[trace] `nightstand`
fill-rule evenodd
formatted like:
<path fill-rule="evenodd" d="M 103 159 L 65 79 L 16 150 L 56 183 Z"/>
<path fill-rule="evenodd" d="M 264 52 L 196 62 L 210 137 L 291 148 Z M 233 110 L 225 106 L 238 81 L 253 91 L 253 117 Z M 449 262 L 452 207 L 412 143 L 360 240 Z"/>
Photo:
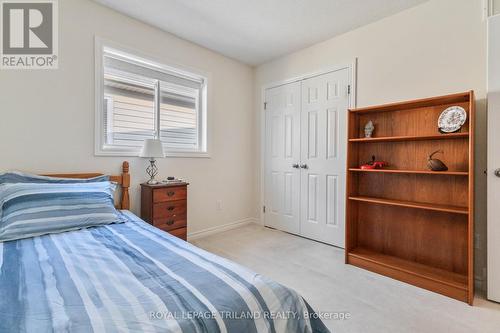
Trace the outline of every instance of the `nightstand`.
<path fill-rule="evenodd" d="M 186 240 L 187 238 L 187 189 L 188 183 L 180 182 L 176 183 L 165 184 L 163 183 L 154 185 L 148 184 L 141 184 L 141 218 L 152 225 L 177 237 Z"/>

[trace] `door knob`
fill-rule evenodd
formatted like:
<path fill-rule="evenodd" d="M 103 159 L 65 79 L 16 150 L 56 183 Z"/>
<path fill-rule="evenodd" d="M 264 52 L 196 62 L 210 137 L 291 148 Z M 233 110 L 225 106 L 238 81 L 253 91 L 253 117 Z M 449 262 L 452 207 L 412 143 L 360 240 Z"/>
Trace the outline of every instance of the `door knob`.
<path fill-rule="evenodd" d="M 300 168 L 299 164 L 295 163 L 296 164 L 292 164 L 292 167 L 296 169 Z"/>
<path fill-rule="evenodd" d="M 494 173 L 495 176 L 500 177 L 500 168 L 499 168 L 495 170 Z"/>
<path fill-rule="evenodd" d="M 306 164 L 302 164 L 301 163 L 300 168 L 304 169 L 308 169 L 308 165 Z"/>

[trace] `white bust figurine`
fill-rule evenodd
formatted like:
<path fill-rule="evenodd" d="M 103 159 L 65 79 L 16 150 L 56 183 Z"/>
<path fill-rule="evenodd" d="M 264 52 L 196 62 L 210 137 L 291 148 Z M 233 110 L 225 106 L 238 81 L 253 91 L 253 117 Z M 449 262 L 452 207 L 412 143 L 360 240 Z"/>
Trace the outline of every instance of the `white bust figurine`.
<path fill-rule="evenodd" d="M 374 130 L 375 128 L 373 122 L 370 120 L 365 126 L 365 130 L 364 128 L 365 133 L 365 137 L 367 138 L 371 138 Z"/>

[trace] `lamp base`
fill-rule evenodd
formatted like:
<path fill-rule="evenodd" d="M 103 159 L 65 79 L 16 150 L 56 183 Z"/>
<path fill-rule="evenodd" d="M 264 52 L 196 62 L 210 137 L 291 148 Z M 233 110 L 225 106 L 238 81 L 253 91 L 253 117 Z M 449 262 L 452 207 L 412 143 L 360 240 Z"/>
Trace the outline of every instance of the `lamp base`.
<path fill-rule="evenodd" d="M 158 173 L 158 169 L 156 165 L 156 162 L 154 158 L 151 158 L 150 160 L 150 164 L 146 170 L 147 173 L 150 177 L 149 181 L 146 183 L 152 185 L 157 184 L 160 182 L 156 180 L 155 177 Z"/>

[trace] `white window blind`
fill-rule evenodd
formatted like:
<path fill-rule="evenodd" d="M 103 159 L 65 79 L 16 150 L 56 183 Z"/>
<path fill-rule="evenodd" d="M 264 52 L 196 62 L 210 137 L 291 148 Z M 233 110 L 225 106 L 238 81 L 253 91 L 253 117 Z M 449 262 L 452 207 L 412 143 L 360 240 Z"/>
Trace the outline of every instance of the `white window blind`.
<path fill-rule="evenodd" d="M 199 102 L 199 90 L 184 91 L 161 81 L 160 85 L 161 89 L 160 120 L 160 139 L 167 148 L 191 150 L 196 149 L 199 145 L 199 123 L 197 110 Z"/>
<path fill-rule="evenodd" d="M 155 134 L 154 85 L 142 84 L 138 82 L 133 82 L 124 76 L 116 75 L 111 75 L 106 73 L 104 79 L 104 108 L 105 112 L 104 117 L 105 124 L 104 128 L 106 141 L 106 145 L 116 145 L 124 147 L 141 147 L 145 139 L 153 138 Z"/>
<path fill-rule="evenodd" d="M 173 69 L 114 49 L 104 47 L 102 54 L 102 111 L 100 116 L 102 121 L 101 146 L 101 152 L 120 152 L 136 154 L 140 149 L 145 139 L 159 137 L 163 144 L 167 154 L 171 152 L 201 153 L 206 152 L 206 81 L 203 77 Z"/>

